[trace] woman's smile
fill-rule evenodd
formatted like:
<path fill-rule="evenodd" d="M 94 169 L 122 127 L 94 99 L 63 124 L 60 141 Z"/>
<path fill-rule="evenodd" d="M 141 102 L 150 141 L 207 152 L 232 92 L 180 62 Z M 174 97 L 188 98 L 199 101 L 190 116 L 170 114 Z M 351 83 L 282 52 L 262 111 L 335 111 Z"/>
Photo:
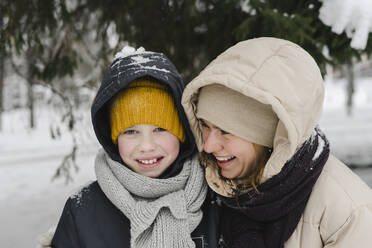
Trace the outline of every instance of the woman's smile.
<path fill-rule="evenodd" d="M 235 156 L 227 156 L 229 157 L 223 156 L 225 157 L 219 156 L 215 156 L 217 163 L 221 168 L 226 168 L 234 163 L 234 162 L 236 158 Z"/>

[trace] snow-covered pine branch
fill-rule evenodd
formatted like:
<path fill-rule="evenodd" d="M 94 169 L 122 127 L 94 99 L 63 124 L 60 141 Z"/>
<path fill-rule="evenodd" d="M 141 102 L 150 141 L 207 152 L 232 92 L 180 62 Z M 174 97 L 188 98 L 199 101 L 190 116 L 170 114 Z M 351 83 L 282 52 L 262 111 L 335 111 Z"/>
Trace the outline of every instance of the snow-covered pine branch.
<path fill-rule="evenodd" d="M 323 4 L 319 11 L 319 17 L 322 22 L 327 25 L 331 27 L 333 32 L 339 34 L 345 32 L 348 37 L 352 39 L 350 46 L 355 49 L 363 50 L 367 44 L 369 33 L 372 32 L 372 0 L 322 0 Z"/>

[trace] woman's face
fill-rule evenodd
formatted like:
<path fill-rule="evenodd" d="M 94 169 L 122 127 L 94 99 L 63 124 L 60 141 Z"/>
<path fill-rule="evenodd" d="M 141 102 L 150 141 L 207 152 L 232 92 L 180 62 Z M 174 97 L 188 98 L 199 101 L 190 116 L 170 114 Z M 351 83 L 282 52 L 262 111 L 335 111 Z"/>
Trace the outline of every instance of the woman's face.
<path fill-rule="evenodd" d="M 256 159 L 256 151 L 259 155 L 264 146 L 255 146 L 261 150 L 255 151 L 254 144 L 239 137 L 226 132 L 222 130 L 213 124 L 205 120 L 200 120 L 202 125 L 203 150 L 207 153 L 212 154 L 216 159 L 218 165 L 221 169 L 222 176 L 229 179 L 241 178 L 250 173 L 254 166 Z"/>
<path fill-rule="evenodd" d="M 155 178 L 161 175 L 176 159 L 179 153 L 180 147 L 180 143 L 177 137 L 164 129 L 156 126 L 145 124 L 139 124 L 126 129 L 119 135 L 118 140 L 119 153 L 123 161 L 135 172 L 141 175 Z"/>

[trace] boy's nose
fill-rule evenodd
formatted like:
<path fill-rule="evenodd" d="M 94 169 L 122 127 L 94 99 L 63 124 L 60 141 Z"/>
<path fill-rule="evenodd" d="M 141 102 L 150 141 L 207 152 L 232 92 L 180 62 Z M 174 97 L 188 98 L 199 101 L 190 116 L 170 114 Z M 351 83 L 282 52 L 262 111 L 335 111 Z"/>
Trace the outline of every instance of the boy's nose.
<path fill-rule="evenodd" d="M 156 144 L 153 137 L 152 138 L 150 134 L 149 136 L 145 135 L 147 136 L 142 137 L 140 144 L 140 151 L 143 152 L 147 152 L 155 150 Z"/>
<path fill-rule="evenodd" d="M 210 132 L 206 135 L 205 135 L 203 140 L 204 142 L 203 148 L 206 153 L 213 153 L 222 150 L 223 146 L 220 135 L 219 135 L 215 132 Z"/>

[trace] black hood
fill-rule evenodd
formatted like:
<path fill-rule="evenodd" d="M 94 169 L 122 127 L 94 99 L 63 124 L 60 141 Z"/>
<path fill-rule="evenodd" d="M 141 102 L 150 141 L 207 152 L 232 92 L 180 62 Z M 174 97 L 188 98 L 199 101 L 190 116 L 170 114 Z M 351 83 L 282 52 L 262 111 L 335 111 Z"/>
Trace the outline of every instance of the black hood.
<path fill-rule="evenodd" d="M 111 128 L 109 116 L 109 105 L 114 96 L 134 80 L 142 78 L 151 78 L 160 83 L 167 85 L 171 89 L 174 102 L 186 134 L 186 138 L 185 142 L 181 144 L 181 148 L 178 161 L 188 157 L 196 151 L 195 143 L 185 114 L 181 104 L 181 99 L 184 88 L 183 82 L 177 70 L 170 60 L 164 54 L 152 52 L 143 52 L 120 58 L 115 59 L 102 81 L 99 89 L 91 107 L 91 117 L 95 133 L 99 142 L 112 159 L 123 164 L 123 162 L 119 154 L 117 146 L 111 141 Z"/>

